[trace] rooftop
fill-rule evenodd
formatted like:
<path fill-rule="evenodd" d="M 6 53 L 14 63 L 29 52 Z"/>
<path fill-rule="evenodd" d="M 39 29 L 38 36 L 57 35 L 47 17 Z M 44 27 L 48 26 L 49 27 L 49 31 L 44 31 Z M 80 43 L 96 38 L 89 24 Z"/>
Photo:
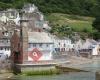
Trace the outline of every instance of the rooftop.
<path fill-rule="evenodd" d="M 31 43 L 53 43 L 53 41 L 49 35 L 47 34 L 49 33 L 43 32 L 28 32 L 28 42 Z"/>

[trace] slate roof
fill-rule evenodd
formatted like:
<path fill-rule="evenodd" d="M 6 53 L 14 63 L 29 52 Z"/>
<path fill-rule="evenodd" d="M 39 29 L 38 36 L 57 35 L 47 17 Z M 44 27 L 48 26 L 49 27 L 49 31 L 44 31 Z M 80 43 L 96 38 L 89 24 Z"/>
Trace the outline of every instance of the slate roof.
<path fill-rule="evenodd" d="M 47 34 L 49 33 L 43 32 L 28 32 L 28 42 L 31 43 L 53 43 L 53 41 L 49 35 Z"/>

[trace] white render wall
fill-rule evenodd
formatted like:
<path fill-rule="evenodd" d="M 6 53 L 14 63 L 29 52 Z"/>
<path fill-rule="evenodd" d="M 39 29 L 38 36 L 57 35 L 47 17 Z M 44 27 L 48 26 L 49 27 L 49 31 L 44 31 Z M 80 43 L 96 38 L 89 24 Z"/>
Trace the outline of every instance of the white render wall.
<path fill-rule="evenodd" d="M 16 25 L 20 25 L 19 21 L 20 21 L 19 13 L 17 12 L 13 12 L 15 13 L 11 12 L 1 12 L 0 15 L 0 21 L 4 22 L 5 23 L 8 21 L 14 21 Z M 14 15 L 11 14 L 13 13 Z"/>
<path fill-rule="evenodd" d="M 54 42 L 54 46 L 55 48 L 59 48 L 61 52 L 62 47 L 63 48 L 65 48 L 65 51 L 69 51 L 70 49 L 74 48 L 74 44 L 72 44 L 70 39 L 65 39 L 61 40 L 59 39 L 55 39 Z"/>
<path fill-rule="evenodd" d="M 34 43 L 30 44 L 30 45 L 28 49 L 29 54 L 34 48 L 36 48 L 42 53 L 42 57 L 39 59 L 40 61 L 45 60 L 52 60 L 53 52 L 53 48 L 54 50 L 53 45 L 54 44 L 46 43 L 48 44 L 42 43 L 42 46 L 38 46 L 41 44 L 37 43 L 39 44 L 36 44 L 36 46 L 33 46 Z M 31 61 L 33 61 L 33 59 L 28 56 L 28 60 Z M 48 46 L 47 47 L 47 45 L 48 45 Z"/>
<path fill-rule="evenodd" d="M 0 53 L 4 54 L 2 55 L 7 55 L 9 57 L 11 54 L 11 50 L 9 49 L 10 50 L 5 50 L 5 48 L 2 49 L 4 50 L 0 50 Z"/>
<path fill-rule="evenodd" d="M 95 46 L 92 50 L 92 55 L 94 56 L 99 55 L 99 45 L 95 45 Z"/>

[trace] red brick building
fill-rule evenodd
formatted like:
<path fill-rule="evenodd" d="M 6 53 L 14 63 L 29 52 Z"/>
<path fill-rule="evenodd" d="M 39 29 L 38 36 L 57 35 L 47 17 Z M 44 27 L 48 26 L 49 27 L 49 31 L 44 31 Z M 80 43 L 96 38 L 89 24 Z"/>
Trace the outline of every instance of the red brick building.
<path fill-rule="evenodd" d="M 22 53 L 21 55 L 22 51 L 21 42 L 22 42 L 20 38 L 20 36 L 17 31 L 14 31 L 14 33 L 11 39 L 11 58 L 14 63 L 22 63 L 22 55 L 21 57 Z"/>
<path fill-rule="evenodd" d="M 27 22 L 29 21 L 25 20 L 22 20 L 21 23 L 21 27 L 19 32 L 15 31 L 14 32 L 14 33 L 11 39 L 11 57 L 13 61 L 13 62 L 20 63 L 24 63 L 25 60 L 27 60 L 27 55 L 28 57 L 27 52 L 27 46 L 28 48 L 27 41 L 27 36 L 28 38 L 27 34 L 28 30 L 27 27 Z M 23 55 L 23 53 L 24 53 L 24 54 Z"/>

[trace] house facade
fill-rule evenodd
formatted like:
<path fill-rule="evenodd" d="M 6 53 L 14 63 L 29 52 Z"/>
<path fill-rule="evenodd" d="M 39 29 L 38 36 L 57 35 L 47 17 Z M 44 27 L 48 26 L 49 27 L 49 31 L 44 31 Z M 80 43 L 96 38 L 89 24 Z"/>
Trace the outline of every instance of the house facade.
<path fill-rule="evenodd" d="M 4 33 L 6 34 L 2 33 L 2 30 L 0 33 L 0 57 L 3 58 L 1 57 L 5 56 L 5 58 L 10 57 L 11 53 L 11 52 L 10 48 L 11 49 L 10 45 L 11 47 L 10 42 L 10 36 L 8 36 L 8 33 Z"/>
<path fill-rule="evenodd" d="M 44 32 L 28 32 L 28 53 L 30 54 L 31 51 L 35 48 L 37 48 L 42 54 L 42 55 L 39 60 L 41 61 L 42 60 L 53 60 L 52 55 L 53 57 L 53 51 L 54 47 L 52 46 L 54 45 L 53 41 L 48 35 L 48 33 Z M 29 61 L 34 61 L 34 59 L 32 59 L 29 55 L 28 58 Z"/>
<path fill-rule="evenodd" d="M 16 25 L 20 26 L 20 21 L 22 18 L 20 15 L 20 13 L 24 12 L 23 13 L 23 17 L 29 19 L 30 19 L 29 26 L 30 24 L 30 26 L 32 30 L 34 26 L 35 27 L 38 28 L 36 27 L 40 28 L 38 27 L 42 28 L 41 27 L 44 29 L 50 29 L 50 28 L 47 21 L 44 20 L 44 16 L 43 15 L 34 4 L 26 4 L 26 6 L 25 4 L 23 8 L 19 10 L 15 9 L 9 9 L 5 11 L 0 11 L 0 21 L 5 22 L 3 23 L 11 22 L 11 21 L 15 23 Z"/>
<path fill-rule="evenodd" d="M 6 22 L 6 25 L 4 22 L 0 21 L 0 51 L 1 57 L 3 55 L 7 57 L 10 57 L 11 55 L 11 44 L 10 40 L 12 35 L 13 35 L 15 29 L 18 30 L 19 30 L 19 27 L 14 24 L 11 22 Z"/>
<path fill-rule="evenodd" d="M 12 59 L 18 60 L 17 62 L 22 64 L 31 63 L 35 63 L 35 60 L 32 56 L 34 56 L 32 52 L 35 50 L 33 49 L 37 49 L 37 51 L 41 53 L 41 55 L 37 62 L 40 61 L 48 61 L 53 60 L 52 58 L 53 52 L 53 48 L 54 50 L 53 45 L 54 45 L 53 41 L 49 35 L 47 35 L 49 34 L 45 32 L 40 29 L 40 28 L 35 31 L 30 31 L 28 27 L 29 20 L 21 20 L 21 28 L 20 32 L 17 32 L 19 33 L 13 35 L 11 39 L 11 46 L 16 45 L 13 47 L 12 48 Z M 21 54 L 18 54 L 20 55 L 13 55 L 17 53 L 16 52 Z M 32 55 L 31 57 L 30 54 L 32 54 Z M 19 46 L 15 46 L 17 45 L 19 45 Z M 17 56 L 17 58 L 15 57 Z M 19 60 L 20 59 L 22 60 Z"/>
<path fill-rule="evenodd" d="M 64 39 L 54 38 L 54 44 L 55 52 L 65 52 L 72 51 L 74 49 L 74 45 L 71 40 L 72 39 L 66 38 Z"/>
<path fill-rule="evenodd" d="M 0 11 L 0 21 L 5 22 L 3 23 L 7 23 L 9 21 L 13 21 L 16 25 L 20 25 L 20 19 L 19 12 L 17 10 L 13 9 L 9 9 L 6 11 Z"/>
<path fill-rule="evenodd" d="M 79 40 L 75 45 L 75 49 L 78 53 L 79 54 L 83 56 L 84 57 L 91 57 L 91 58 L 95 56 L 99 56 L 100 55 L 99 50 L 99 46 L 97 42 L 95 40 L 91 39 L 88 39 L 84 40 Z"/>

